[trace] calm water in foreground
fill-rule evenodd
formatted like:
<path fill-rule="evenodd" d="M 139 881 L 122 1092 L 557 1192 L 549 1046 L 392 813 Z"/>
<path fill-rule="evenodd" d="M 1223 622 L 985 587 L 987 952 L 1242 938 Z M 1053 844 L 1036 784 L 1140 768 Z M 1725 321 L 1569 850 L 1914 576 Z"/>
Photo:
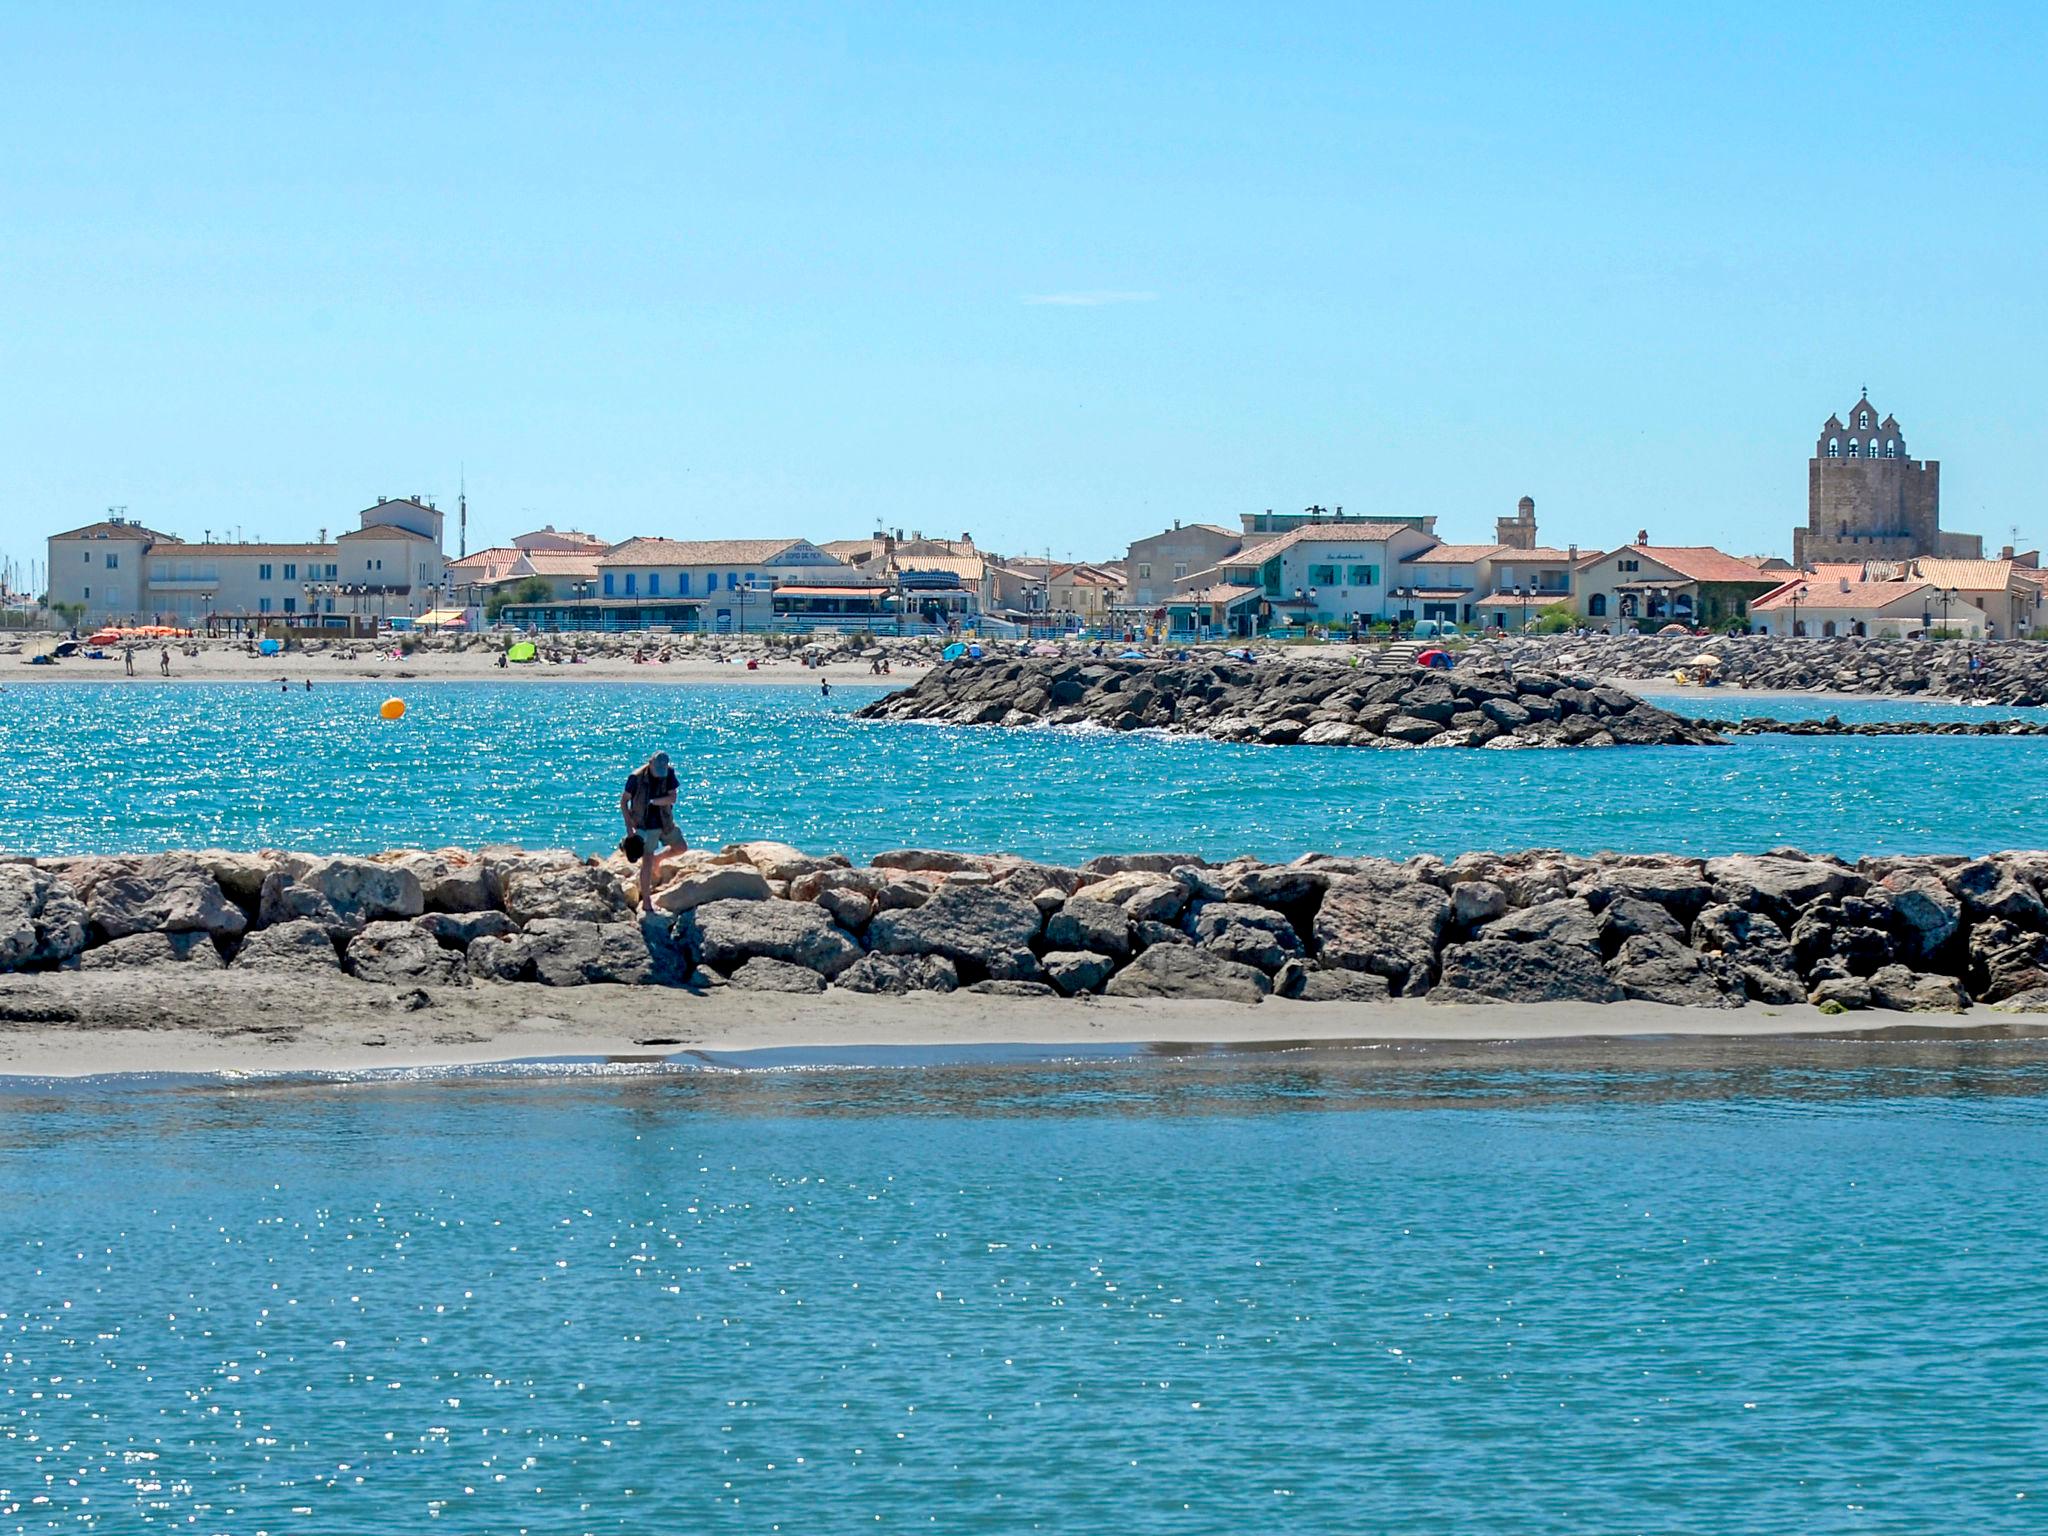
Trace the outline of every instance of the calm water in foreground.
<path fill-rule="evenodd" d="M 1935 1046 L 1726 1044 L 1620 1071 L 1589 1060 L 1348 1050 L 913 1067 L 299 1085 L 0 1086 L 0 1532 L 404 1532 L 957 1531 L 1983 1531 L 2040 1529 L 2048 1368 L 2039 1279 L 2048 1258 L 2048 1059 L 2037 1044 L 1971 1041 Z"/>
<path fill-rule="evenodd" d="M 698 843 L 765 837 L 860 855 L 909 844 L 1009 851 L 1060 861 L 1140 847 L 1287 858 L 1311 850 L 1395 855 L 1525 847 L 1730 852 L 1790 844 L 1852 856 L 1881 851 L 1978 851 L 2040 845 L 2048 815 L 2048 740 L 1746 738 L 1724 748 L 1522 753 L 1277 749 L 1145 736 L 868 725 L 848 716 L 874 689 L 843 689 L 827 701 L 809 687 L 530 684 L 339 685 L 286 695 L 251 685 L 136 687 L 90 683 L 0 690 L 0 850 L 40 853 L 266 844 L 350 851 L 502 841 L 599 851 L 616 841 L 618 782 L 656 745 L 674 752 L 686 786 L 681 819 Z M 1985 712 L 1915 704 L 1694 693 L 1671 702 L 1707 714 L 1985 717 Z M 396 725 L 378 720 L 375 706 L 397 686 L 413 707 Z"/>

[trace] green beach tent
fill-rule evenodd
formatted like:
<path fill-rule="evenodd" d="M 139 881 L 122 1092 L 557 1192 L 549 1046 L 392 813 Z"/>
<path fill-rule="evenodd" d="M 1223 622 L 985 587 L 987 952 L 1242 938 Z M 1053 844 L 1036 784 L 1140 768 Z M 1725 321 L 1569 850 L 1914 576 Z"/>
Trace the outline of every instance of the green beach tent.
<path fill-rule="evenodd" d="M 506 652 L 508 662 L 516 664 L 521 663 L 533 663 L 537 658 L 537 649 L 532 641 L 520 641 L 511 645 Z"/>

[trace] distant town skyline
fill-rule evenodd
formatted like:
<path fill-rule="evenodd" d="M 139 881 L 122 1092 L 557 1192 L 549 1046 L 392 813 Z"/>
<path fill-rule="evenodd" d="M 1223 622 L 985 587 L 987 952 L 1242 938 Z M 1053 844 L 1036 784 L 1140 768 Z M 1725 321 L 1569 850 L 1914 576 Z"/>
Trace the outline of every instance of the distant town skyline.
<path fill-rule="evenodd" d="M 1755 4 L 1676 14 L 1513 8 L 1040 7 L 1007 15 L 902 4 L 778 15 L 689 7 L 501 10 L 465 4 L 274 15 L 203 3 L 11 12 L 10 47 L 35 62 L 0 103 L 8 408 L 0 413 L 0 553 L 25 566 L 52 534 L 114 507 L 190 539 L 209 526 L 302 539 L 388 494 L 470 495 L 472 550 L 546 522 L 605 535 L 846 537 L 897 526 L 1057 557 L 1104 558 L 1167 524 L 1339 504 L 1351 515 L 1435 516 L 1446 538 L 1480 540 L 1527 493 L 1549 540 L 1613 546 L 1635 537 L 1789 555 L 1817 424 L 1869 391 L 1941 468 L 1943 524 L 2026 546 L 2048 539 L 2034 467 L 2048 444 L 2031 368 L 2048 338 L 2036 265 L 2048 219 L 2035 71 L 2048 25 L 2033 7 L 1988 5 L 1961 17 L 1878 7 L 1837 26 Z"/>

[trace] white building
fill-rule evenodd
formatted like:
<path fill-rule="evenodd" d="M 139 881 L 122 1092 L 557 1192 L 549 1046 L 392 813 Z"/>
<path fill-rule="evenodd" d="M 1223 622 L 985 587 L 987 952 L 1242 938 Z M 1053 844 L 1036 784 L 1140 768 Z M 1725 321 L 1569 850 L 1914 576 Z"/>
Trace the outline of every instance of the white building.
<path fill-rule="evenodd" d="M 163 623 L 189 628 L 269 621 L 317 625 L 325 617 L 395 618 L 419 616 L 435 608 L 443 590 L 442 514 L 423 498 L 386 499 L 359 513 L 360 527 L 333 540 L 291 543 L 203 540 L 195 544 L 117 516 L 49 538 L 50 602 L 82 606 L 84 626 Z"/>
<path fill-rule="evenodd" d="M 1277 622 L 1336 624 L 1383 619 L 1400 610 L 1392 592 L 1409 584 L 1405 566 L 1439 544 L 1434 536 L 1409 522 L 1316 522 L 1252 544 L 1224 559 L 1214 569 L 1193 573 L 1179 584 L 1183 592 L 1256 587 Z"/>

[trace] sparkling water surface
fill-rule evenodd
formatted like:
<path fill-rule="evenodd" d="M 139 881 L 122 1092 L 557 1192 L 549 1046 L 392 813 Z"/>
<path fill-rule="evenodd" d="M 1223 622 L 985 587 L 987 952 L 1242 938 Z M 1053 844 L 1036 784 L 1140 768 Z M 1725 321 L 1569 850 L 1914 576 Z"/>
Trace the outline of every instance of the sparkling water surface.
<path fill-rule="evenodd" d="M 2038 1043 L 1970 1040 L 1935 1044 L 1718 1042 L 1621 1070 L 1611 1060 L 1327 1049 L 893 1067 L 260 1085 L 0 1085 L 0 1532 L 1307 1531 L 1319 1532 L 2012 1531 L 2039 1529 L 2048 1369 L 2039 1280 L 2048 1255 L 2048 1072 Z"/>
<path fill-rule="evenodd" d="M 858 856 L 909 845 L 1005 850 L 1056 861 L 1145 847 L 1284 858 L 1312 850 L 1390 855 L 1529 847 L 1716 853 L 1792 845 L 1845 855 L 2038 847 L 2048 806 L 2048 739 L 1747 737 L 1722 748 L 1518 753 L 1271 748 L 1141 734 L 869 724 L 849 717 L 877 688 L 839 688 L 829 700 L 803 686 L 482 683 L 323 685 L 308 695 L 235 684 L 17 686 L 0 691 L 0 850 L 41 854 L 204 846 L 288 846 L 344 851 L 498 841 L 602 851 L 618 838 L 617 798 L 625 773 L 658 745 L 674 753 L 685 786 L 680 818 L 696 843 L 767 837 Z M 1988 711 L 1907 701 L 1746 696 L 1709 690 L 1658 695 L 1700 714 L 1985 719 Z M 400 723 L 380 721 L 375 706 L 395 690 L 412 706 Z"/>

